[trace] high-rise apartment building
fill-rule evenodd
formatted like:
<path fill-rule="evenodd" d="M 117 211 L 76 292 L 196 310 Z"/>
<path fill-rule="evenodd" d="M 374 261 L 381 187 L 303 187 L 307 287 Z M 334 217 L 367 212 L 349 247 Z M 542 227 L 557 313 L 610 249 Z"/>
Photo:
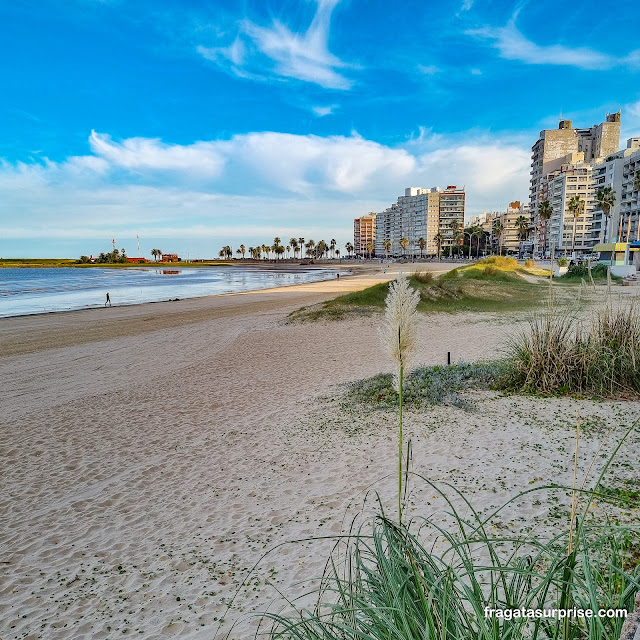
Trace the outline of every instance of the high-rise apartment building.
<path fill-rule="evenodd" d="M 577 162 L 590 167 L 617 152 L 620 133 L 620 111 L 613 114 L 607 114 L 604 122 L 585 129 L 573 128 L 571 120 L 561 120 L 558 129 L 541 131 L 539 138 L 532 148 L 531 178 L 530 185 L 530 207 L 536 244 L 540 245 L 541 240 L 540 235 L 542 229 L 549 228 L 539 218 L 538 212 L 540 204 L 545 200 L 551 201 L 548 190 L 548 176 L 558 177 L 564 167 L 572 166 Z M 556 240 L 561 241 L 565 235 L 564 222 L 560 223 L 560 219 L 564 220 L 564 211 L 553 212 L 557 219 Z M 551 240 L 548 233 L 544 244 Z M 558 188 L 559 184 L 554 182 L 554 188 Z M 581 244 L 581 248 L 586 248 L 586 244 Z M 567 182 L 567 186 L 573 183 Z"/>
<path fill-rule="evenodd" d="M 550 255 L 553 247 L 558 252 L 575 251 L 579 254 L 591 249 L 597 241 L 593 236 L 593 214 L 594 206 L 593 169 L 592 165 L 584 161 L 584 153 L 569 153 L 566 158 L 567 162 L 546 176 L 541 183 L 541 192 L 551 205 L 552 215 L 548 221 L 538 220 L 537 251 L 544 255 Z M 572 203 L 576 199 L 582 202 L 582 209 L 576 209 L 577 217 L 573 213 Z"/>
<path fill-rule="evenodd" d="M 375 249 L 369 250 L 368 246 L 371 242 L 375 248 L 376 228 L 376 213 L 371 212 L 354 220 L 354 252 L 356 256 L 366 256 L 374 254 Z"/>
<path fill-rule="evenodd" d="M 405 195 L 398 198 L 397 202 L 378 214 L 376 218 L 376 255 L 386 255 L 384 244 L 387 239 L 392 244 L 388 255 L 413 257 L 423 255 L 436 255 L 438 250 L 437 235 L 442 236 L 441 249 L 453 244 L 453 222 L 457 221 L 461 230 L 463 225 L 465 201 L 465 191 L 454 186 L 444 189 L 437 187 L 429 188 L 411 187 L 405 188 Z M 419 241 L 422 237 L 426 245 L 420 250 Z M 401 242 L 403 238 L 407 239 L 407 247 L 403 247 Z"/>
<path fill-rule="evenodd" d="M 615 194 L 615 202 L 609 216 L 605 217 L 594 201 L 592 237 L 595 243 L 604 242 L 623 242 L 640 240 L 640 192 L 635 185 L 635 178 L 640 169 L 640 137 L 635 137 L 627 140 L 627 147 L 608 157 L 593 168 L 594 198 L 597 191 L 610 187 Z"/>

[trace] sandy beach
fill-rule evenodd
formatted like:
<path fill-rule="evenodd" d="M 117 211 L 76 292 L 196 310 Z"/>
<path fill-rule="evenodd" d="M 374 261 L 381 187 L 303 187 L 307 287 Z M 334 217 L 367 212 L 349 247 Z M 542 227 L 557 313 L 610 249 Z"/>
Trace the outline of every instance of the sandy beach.
<path fill-rule="evenodd" d="M 377 411 L 345 411 L 339 399 L 345 383 L 392 370 L 391 363 L 379 344 L 377 316 L 336 322 L 287 323 L 288 312 L 395 277 L 396 270 L 375 269 L 352 277 L 279 289 L 171 302 L 0 320 L 0 350 L 2 491 L 0 495 L 0 638 L 52 639 L 138 637 L 250 638 L 255 632 L 254 612 L 265 610 L 281 591 L 291 598 L 304 592 L 299 583 L 320 575 L 332 546 L 332 540 L 282 544 L 311 537 L 339 534 L 361 507 L 368 491 L 377 490 L 388 510 L 395 505 L 396 430 L 392 415 Z M 579 459 L 584 469 L 606 439 L 611 443 L 640 413 L 640 403 L 518 397 L 478 391 L 469 393 L 469 407 L 439 406 L 407 413 L 406 430 L 413 443 L 413 469 L 432 480 L 445 480 L 471 495 L 478 509 L 489 509 L 535 483 L 571 482 L 576 419 L 587 425 Z M 448 351 L 454 360 L 474 361 L 497 357 L 508 335 L 526 327 L 526 315 L 485 314 L 426 314 L 420 320 L 417 365 L 445 364 Z M 548 513 L 567 505 L 564 493 L 557 504 L 532 497 L 514 504 L 496 525 L 517 532 L 540 520 L 540 531 L 555 526 Z M 417 480 L 411 494 L 410 511 L 415 514 L 438 512 L 445 504 Z M 621 461 L 636 460 L 631 469 L 620 467 L 619 474 L 637 473 L 637 435 L 621 450 Z"/>

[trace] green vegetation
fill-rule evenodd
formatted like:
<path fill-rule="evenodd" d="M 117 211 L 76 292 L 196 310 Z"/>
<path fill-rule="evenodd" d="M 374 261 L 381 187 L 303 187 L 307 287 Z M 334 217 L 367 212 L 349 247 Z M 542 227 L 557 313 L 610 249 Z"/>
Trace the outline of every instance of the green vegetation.
<path fill-rule="evenodd" d="M 411 286 L 420 293 L 419 312 L 448 312 L 467 311 L 488 312 L 528 310 L 536 307 L 548 292 L 542 283 L 529 282 L 522 275 L 545 276 L 549 273 L 541 269 L 522 267 L 513 258 L 491 257 L 469 266 L 452 270 L 437 278 L 430 272 L 417 272 L 409 277 Z M 312 307 L 303 307 L 290 314 L 289 319 L 294 321 L 339 320 L 354 316 L 370 314 L 383 309 L 388 289 L 388 283 L 380 283 L 366 289 L 341 296 Z"/>
<path fill-rule="evenodd" d="M 451 520 L 449 526 L 440 512 L 429 518 L 415 518 L 411 527 L 391 521 L 380 508 L 378 517 L 338 542 L 317 591 L 317 602 L 313 608 L 299 609 L 292 617 L 267 613 L 264 617 L 272 621 L 269 638 L 295 640 L 429 639 L 522 640 L 534 638 L 550 640 L 619 640 L 624 617 L 597 617 L 599 609 L 633 611 L 635 595 L 640 591 L 640 568 L 637 563 L 638 531 L 631 526 L 603 524 L 588 517 L 590 504 L 600 493 L 603 477 L 622 443 L 634 428 L 634 423 L 611 454 L 590 490 L 549 485 L 522 492 L 486 516 L 479 514 L 457 489 L 419 478 L 446 501 Z M 572 492 L 573 506 L 564 533 L 546 538 L 512 533 L 502 536 L 494 532 L 501 512 L 524 500 L 529 502 L 535 492 L 561 490 Z M 594 611 L 594 617 L 551 617 L 550 609 L 575 609 Z M 525 612 L 546 611 L 548 616 L 521 615 Z"/>
<path fill-rule="evenodd" d="M 640 360 L 640 313 L 632 303 L 614 308 L 610 303 L 596 315 L 586 326 L 575 316 L 557 312 L 552 308 L 545 314 L 531 318 L 529 330 L 510 341 L 508 356 L 510 388 L 529 392 L 562 394 L 573 393 L 615 397 L 624 394 L 637 395 L 640 391 L 640 370 L 637 365 Z"/>
<path fill-rule="evenodd" d="M 466 408 L 468 404 L 460 392 L 472 388 L 493 388 L 504 378 L 506 368 L 503 362 L 495 361 L 484 363 L 463 363 L 447 366 L 422 367 L 414 370 L 406 378 L 403 397 L 405 406 L 419 408 L 425 405 L 447 404 Z M 393 386 L 393 376 L 389 374 L 379 374 L 370 378 L 351 383 L 348 387 L 342 402 L 347 405 L 368 406 L 384 409 L 398 405 L 398 395 Z"/>
<path fill-rule="evenodd" d="M 587 265 L 581 265 L 575 264 L 568 267 L 567 273 L 556 279 L 556 282 L 572 282 L 579 281 L 582 279 L 588 280 L 589 276 L 589 271 Z M 599 263 L 591 268 L 591 274 L 595 282 L 596 281 L 606 281 L 608 268 L 606 264 Z M 611 275 L 611 279 L 618 282 L 622 281 L 622 277 Z"/>
<path fill-rule="evenodd" d="M 0 268 L 13 268 L 17 267 L 26 268 L 50 267 L 48 268 L 59 267 L 69 267 L 76 266 L 77 261 L 70 259 L 49 259 L 39 258 L 35 259 L 23 258 L 5 258 L 0 260 Z"/>

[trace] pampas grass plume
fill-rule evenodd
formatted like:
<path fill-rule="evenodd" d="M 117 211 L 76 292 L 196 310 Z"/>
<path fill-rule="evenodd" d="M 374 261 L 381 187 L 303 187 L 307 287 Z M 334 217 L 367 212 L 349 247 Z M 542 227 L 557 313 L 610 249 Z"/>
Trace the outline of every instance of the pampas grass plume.
<path fill-rule="evenodd" d="M 386 298 L 386 308 L 380 333 L 383 345 L 397 365 L 394 381 L 396 390 L 398 391 L 400 370 L 405 377 L 416 349 L 417 305 L 420 300 L 420 294 L 410 287 L 408 277 L 401 273 L 396 280 L 390 283 L 389 292 Z"/>

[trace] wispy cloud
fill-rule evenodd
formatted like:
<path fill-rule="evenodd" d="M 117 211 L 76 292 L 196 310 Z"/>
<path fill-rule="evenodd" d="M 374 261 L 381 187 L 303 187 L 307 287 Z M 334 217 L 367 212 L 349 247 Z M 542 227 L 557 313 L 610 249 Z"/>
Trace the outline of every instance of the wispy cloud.
<path fill-rule="evenodd" d="M 315 115 L 319 117 L 322 117 L 333 114 L 338 105 L 334 104 L 333 105 L 321 106 L 312 106 L 312 110 Z"/>
<path fill-rule="evenodd" d="M 493 47 L 497 49 L 502 58 L 510 60 L 516 60 L 529 64 L 571 66 L 586 70 L 607 70 L 617 66 L 637 66 L 640 61 L 639 51 L 633 51 L 628 55 L 620 58 L 586 47 L 571 47 L 560 44 L 540 45 L 525 37 L 516 25 L 517 12 L 504 27 L 485 27 L 466 31 L 467 35 L 491 42 Z"/>
<path fill-rule="evenodd" d="M 422 74 L 427 75 L 434 75 L 440 71 L 440 68 L 434 65 L 425 65 L 419 64 L 418 63 L 417 68 Z"/>
<path fill-rule="evenodd" d="M 344 76 L 341 70 L 349 66 L 329 51 L 328 44 L 332 12 L 340 0 L 317 0 L 317 9 L 313 19 L 307 30 L 301 33 L 293 31 L 285 24 L 275 19 L 270 26 L 261 26 L 247 19 L 241 23 L 240 31 L 233 44 L 223 47 L 196 47 L 199 54 L 240 77 L 263 78 L 267 75 L 299 80 L 319 85 L 325 88 L 345 90 L 352 86 L 352 82 Z"/>

